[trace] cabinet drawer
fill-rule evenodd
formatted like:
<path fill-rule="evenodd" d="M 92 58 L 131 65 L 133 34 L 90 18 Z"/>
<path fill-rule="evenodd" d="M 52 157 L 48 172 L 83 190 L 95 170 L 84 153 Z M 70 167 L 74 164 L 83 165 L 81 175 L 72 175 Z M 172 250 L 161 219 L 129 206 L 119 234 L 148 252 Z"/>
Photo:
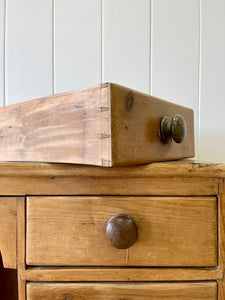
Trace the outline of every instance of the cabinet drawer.
<path fill-rule="evenodd" d="M 14 106 L 0 107 L 0 130 L 1 134 L 0 145 L 0 161 L 13 161 L 48 162 L 84 164 L 103 166 L 130 165 L 140 164 L 147 162 L 171 160 L 194 156 L 194 117 L 193 110 L 118 85 L 106 83 L 87 88 L 15 104 Z"/>
<path fill-rule="evenodd" d="M 103 283 L 93 284 L 67 283 L 69 284 L 53 283 L 31 283 L 33 282 L 27 284 L 27 300 L 40 300 L 38 299 L 46 300 L 58 299 L 67 300 L 77 299 L 78 300 L 82 299 L 91 300 L 113 300 L 117 299 L 130 300 L 145 300 L 149 299 L 154 300 L 168 299 L 179 300 L 197 300 L 202 299 L 213 300 L 217 299 L 217 282 L 204 282 L 200 283 L 196 282 L 190 283 L 134 283 L 111 283 L 107 284 Z"/>
<path fill-rule="evenodd" d="M 69 266 L 217 266 L 217 197 L 163 197 L 127 196 L 79 196 L 69 197 L 43 196 L 41 197 L 27 197 L 27 206 L 26 263 L 30 265 Z M 118 214 L 128 214 L 136 224 L 138 231 L 137 241 L 128 250 L 114 248 L 106 238 L 106 227 L 108 220 Z"/>

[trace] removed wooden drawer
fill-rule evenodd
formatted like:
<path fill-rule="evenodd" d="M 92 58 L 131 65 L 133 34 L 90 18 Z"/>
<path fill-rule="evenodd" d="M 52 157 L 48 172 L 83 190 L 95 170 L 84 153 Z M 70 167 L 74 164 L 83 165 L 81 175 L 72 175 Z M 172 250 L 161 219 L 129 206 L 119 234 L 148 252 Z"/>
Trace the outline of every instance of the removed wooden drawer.
<path fill-rule="evenodd" d="M 217 197 L 157 197 L 135 196 L 72 196 L 67 197 L 55 196 L 37 196 L 27 198 L 27 237 L 26 261 L 27 265 L 72 266 L 217 266 Z M 129 250 L 114 248 L 106 238 L 106 228 L 108 220 L 119 214 L 125 214 L 131 217 L 137 226 L 138 234 L 137 240 Z"/>
<path fill-rule="evenodd" d="M 59 299 L 70 300 L 75 299 L 98 300 L 113 300 L 117 299 L 132 300 L 145 300 L 149 299 L 160 300 L 164 299 L 183 300 L 197 300 L 201 299 L 208 300 L 217 300 L 217 282 L 205 282 L 157 283 L 99 283 L 95 284 L 91 283 L 70 283 L 66 284 L 58 283 L 34 283 L 32 282 L 27 284 L 27 300 L 46 300 Z"/>
<path fill-rule="evenodd" d="M 190 157 L 194 157 L 194 127 L 193 110 L 114 84 L 106 83 L 87 88 L 25 102 L 0 108 L 0 129 L 1 133 L 0 146 L 0 161 L 23 161 L 56 162 L 86 164 L 105 166 L 137 164 L 153 161 L 162 161 Z M 164 120 L 160 126 L 163 117 L 168 117 Z"/>

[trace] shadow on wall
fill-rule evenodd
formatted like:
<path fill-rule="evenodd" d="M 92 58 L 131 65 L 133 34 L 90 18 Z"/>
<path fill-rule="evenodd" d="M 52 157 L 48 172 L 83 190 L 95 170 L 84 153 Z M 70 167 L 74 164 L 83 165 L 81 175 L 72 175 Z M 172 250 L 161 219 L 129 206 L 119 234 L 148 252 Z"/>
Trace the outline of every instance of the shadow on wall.
<path fill-rule="evenodd" d="M 220 131 L 216 128 L 205 129 L 201 130 L 200 139 L 200 146 L 199 157 L 200 161 L 204 161 L 218 163 L 225 163 L 225 125 L 222 127 L 218 125 L 218 128 L 221 127 Z"/>
<path fill-rule="evenodd" d="M 17 270 L 8 269 L 4 269 L 1 255 L 0 253 L 0 300 L 17 300 L 18 298 Z"/>

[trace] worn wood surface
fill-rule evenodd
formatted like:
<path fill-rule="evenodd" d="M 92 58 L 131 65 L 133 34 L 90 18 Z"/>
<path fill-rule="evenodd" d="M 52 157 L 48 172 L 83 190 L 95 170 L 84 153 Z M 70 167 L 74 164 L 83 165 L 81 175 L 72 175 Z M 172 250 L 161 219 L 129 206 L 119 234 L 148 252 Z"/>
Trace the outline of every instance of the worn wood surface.
<path fill-rule="evenodd" d="M 28 265 L 59 265 L 78 266 L 82 265 L 123 266 L 217 266 L 217 197 L 178 198 L 168 197 L 49 197 L 42 197 L 28 197 L 27 204 L 27 236 L 26 261 Z M 129 250 L 129 259 L 126 258 L 127 250 L 116 249 L 107 240 L 105 231 L 108 220 L 119 213 L 123 213 L 132 217 L 138 228 L 138 240 Z"/>
<path fill-rule="evenodd" d="M 0 108 L 0 161 L 28 161 L 76 163 L 102 165 L 110 160 L 110 139 L 107 139 L 107 146 L 103 138 L 110 136 L 110 128 L 108 102 L 108 84 L 103 85 L 98 85 L 94 87 L 56 95 L 24 102 Z"/>
<path fill-rule="evenodd" d="M 17 237 L 16 233 L 17 219 L 17 198 L 15 197 L 0 197 L 0 250 L 3 262 L 3 264 L 5 268 L 9 268 L 16 269 L 16 260 L 17 262 L 16 253 L 16 245 Z"/>
<path fill-rule="evenodd" d="M 224 277 L 222 280 L 218 280 L 218 300 L 224 300 L 225 298 L 225 284 Z"/>
<path fill-rule="evenodd" d="M 194 156 L 194 129 L 193 110 L 176 105 L 142 93 L 137 92 L 121 86 L 113 84 L 111 84 L 111 96 L 112 110 L 111 114 L 112 130 L 112 154 L 113 164 L 118 165 L 138 164 L 140 163 L 154 161 L 161 161 L 185 158 Z M 178 144 L 173 141 L 168 144 L 163 144 L 159 135 L 159 130 L 160 122 L 163 116 L 173 117 L 176 114 L 182 114 L 185 120 L 187 127 L 187 134 L 185 139 L 182 143 Z"/>
<path fill-rule="evenodd" d="M 19 300 L 27 300 L 26 295 L 26 282 L 21 276 L 26 267 L 25 256 L 25 251 L 26 240 L 25 242 L 26 231 L 25 226 L 26 228 L 26 223 L 25 212 L 26 214 L 25 207 L 25 198 L 20 198 L 18 199 L 17 204 L 17 254 L 17 260 L 18 280 L 18 290 Z"/>
<path fill-rule="evenodd" d="M 29 250 L 29 228 L 25 231 L 26 212 L 24 199 L 19 197 L 17 211 L 17 241 L 18 275 L 20 300 L 26 300 L 26 282 L 72 282 L 77 281 L 92 282 L 134 282 L 133 286 L 138 286 L 140 281 L 168 282 L 193 281 L 218 281 L 218 300 L 224 300 L 224 280 L 224 186 L 225 166 L 218 164 L 210 164 L 191 161 L 156 163 L 136 166 L 104 168 L 93 166 L 36 163 L 0 163 L 0 187 L 2 199 L 16 199 L 7 195 L 19 196 L 29 195 L 33 200 L 33 230 L 36 241 L 35 247 L 41 242 L 40 236 L 45 236 L 45 242 L 51 240 L 53 246 L 50 251 L 52 258 L 46 259 L 46 264 L 41 266 L 42 261 L 49 251 L 46 247 L 43 251 L 37 266 L 26 265 L 26 254 Z M 137 241 L 129 250 L 128 256 L 125 250 L 116 250 L 108 243 L 107 248 L 104 252 L 104 230 L 99 229 L 102 221 L 106 226 L 108 219 L 105 214 L 116 214 L 118 206 L 120 211 L 130 214 L 133 218 L 138 220 L 139 236 Z M 113 262 L 118 260 L 113 252 L 122 251 L 119 260 L 124 263 L 122 269 L 119 263 L 112 268 L 100 263 L 91 268 L 73 264 L 68 256 L 79 253 L 79 247 L 73 248 L 72 244 L 83 245 L 83 260 L 87 256 L 87 262 L 99 259 L 104 262 L 105 254 Z M 150 249 L 154 250 L 149 257 L 155 260 L 150 268 L 143 267 L 137 268 L 139 262 L 147 262 L 148 256 L 140 253 Z M 41 195 L 40 199 L 65 199 L 62 201 L 50 201 L 47 207 L 36 208 L 37 203 L 35 195 Z M 51 265 L 51 259 L 57 259 L 58 252 L 62 257 L 59 261 L 67 260 L 68 264 Z M 197 299 L 203 299 L 208 296 L 208 289 L 202 289 L 202 294 L 195 294 Z M 157 264 L 162 259 L 166 258 L 169 263 L 160 269 Z M 14 288 L 16 283 L 15 273 L 8 272 L 8 278 L 13 278 Z M 167 246 L 168 252 L 162 253 L 163 240 Z M 174 260 L 181 261 L 183 258 L 183 265 L 176 265 Z M 196 299 L 188 294 L 185 299 Z M 137 264 L 132 267 L 132 261 L 136 259 Z M 127 294 L 122 293 L 114 296 L 122 297 Z M 44 234 L 43 224 L 48 224 Z M 91 239 L 87 240 L 89 236 L 94 236 L 95 240 Z M 149 242 L 148 246 L 144 248 L 145 241 Z M 184 263 L 185 253 L 188 264 Z M 137 248 L 139 252 L 139 257 L 135 254 Z M 89 296 L 93 298 L 94 293 L 90 292 Z M 196 263 L 202 261 L 202 267 Z M 190 265 L 195 260 L 195 267 Z M 153 244 L 149 243 L 153 236 Z M 48 230 L 52 225 L 53 231 Z M 5 215 L 3 209 L 0 214 Z M 165 296 L 160 294 L 159 299 Z M 49 294 L 53 299 L 55 295 Z M 61 247 L 61 252 L 56 251 Z M 200 248 L 200 254 L 196 254 Z M 171 260 L 174 265 L 169 264 Z M 1 284 L 5 282 L 6 276 Z M 43 222 L 39 221 L 42 217 Z"/>
<path fill-rule="evenodd" d="M 104 166 L 138 164 L 153 161 L 162 161 L 190 157 L 194 157 L 194 137 L 193 110 L 144 94 L 110 83 L 104 83 L 96 86 L 16 104 L 0 108 L 0 161 L 26 161 L 86 164 Z M 160 119 L 166 115 L 172 118 L 176 113 L 184 116 L 187 126 L 187 135 L 184 141 L 180 144 L 173 142 L 169 144 L 163 144 L 159 135 Z"/>
<path fill-rule="evenodd" d="M 225 298 L 225 282 L 224 278 L 220 280 L 218 280 L 218 300 L 224 300 Z"/>
<path fill-rule="evenodd" d="M 183 282 L 179 283 L 134 283 L 136 284 L 128 283 L 100 283 L 96 284 L 88 283 L 90 284 L 70 283 L 66 284 L 60 283 L 27 283 L 27 290 L 28 300 L 39 300 L 66 299 L 75 299 L 84 298 L 88 300 L 103 300 L 107 299 L 111 300 L 115 299 L 142 300 L 152 299 L 153 300 L 169 299 L 180 300 L 200 299 L 215 300 L 217 299 L 217 282 L 206 282 L 196 283 L 198 282 L 186 283 Z"/>
<path fill-rule="evenodd" d="M 220 269 L 225 270 L 225 180 L 223 177 L 219 182 L 219 263 Z M 225 279 L 223 275 L 223 279 L 218 281 L 218 286 L 219 300 L 224 300 L 225 298 Z"/>
<path fill-rule="evenodd" d="M 131 178 L 91 177 L 47 177 L 43 178 L 35 177 L 14 177 L 12 181 L 12 177 L 0 177 L 0 185 L 1 195 L 83 195 L 190 195 L 218 195 L 218 179 L 214 178 L 161 178 Z"/>
<path fill-rule="evenodd" d="M 213 164 L 192 160 L 179 160 L 181 161 L 159 162 L 139 165 L 107 168 L 103 168 L 98 166 L 93 166 L 69 164 L 41 163 L 22 163 L 15 162 L 11 163 L 7 162 L 0 162 L 0 177 L 71 177 L 75 176 L 84 177 L 135 177 L 143 178 L 141 177 L 164 178 L 178 177 L 189 178 L 225 178 L 225 165 L 221 164 Z"/>
<path fill-rule="evenodd" d="M 116 267 L 112 268 L 107 268 L 97 267 L 93 268 L 81 267 L 72 268 L 72 267 L 67 268 L 63 267 L 58 268 L 38 267 L 30 267 L 22 272 L 22 279 L 29 281 L 47 281 L 45 282 L 64 281 L 101 281 L 105 282 L 112 281 L 160 281 L 189 281 L 196 280 L 200 281 L 219 280 L 223 281 L 223 270 L 216 268 L 151 268 L 134 268 L 130 267 L 129 269 Z"/>
<path fill-rule="evenodd" d="M 225 180 L 224 178 L 219 180 L 219 198 L 218 196 L 219 210 L 219 264 L 222 269 L 225 269 Z"/>

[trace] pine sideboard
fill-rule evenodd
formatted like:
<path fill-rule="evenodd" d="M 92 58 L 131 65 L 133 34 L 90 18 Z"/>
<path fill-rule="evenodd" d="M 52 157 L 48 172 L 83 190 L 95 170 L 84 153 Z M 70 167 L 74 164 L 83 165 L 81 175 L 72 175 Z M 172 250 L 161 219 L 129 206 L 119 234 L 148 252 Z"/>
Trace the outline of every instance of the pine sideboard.
<path fill-rule="evenodd" d="M 0 248 L 4 269 L 0 274 L 2 281 L 7 279 L 11 292 L 4 300 L 16 298 L 13 286 L 18 286 L 18 300 L 25 300 L 103 300 L 122 299 L 126 300 L 169 299 L 178 300 L 189 299 L 225 300 L 224 270 L 225 258 L 225 166 L 221 164 L 210 164 L 187 160 L 174 162 L 154 163 L 136 166 L 106 168 L 94 166 L 40 163 L 0 163 Z M 1 296 L 6 293 L 2 284 Z"/>

